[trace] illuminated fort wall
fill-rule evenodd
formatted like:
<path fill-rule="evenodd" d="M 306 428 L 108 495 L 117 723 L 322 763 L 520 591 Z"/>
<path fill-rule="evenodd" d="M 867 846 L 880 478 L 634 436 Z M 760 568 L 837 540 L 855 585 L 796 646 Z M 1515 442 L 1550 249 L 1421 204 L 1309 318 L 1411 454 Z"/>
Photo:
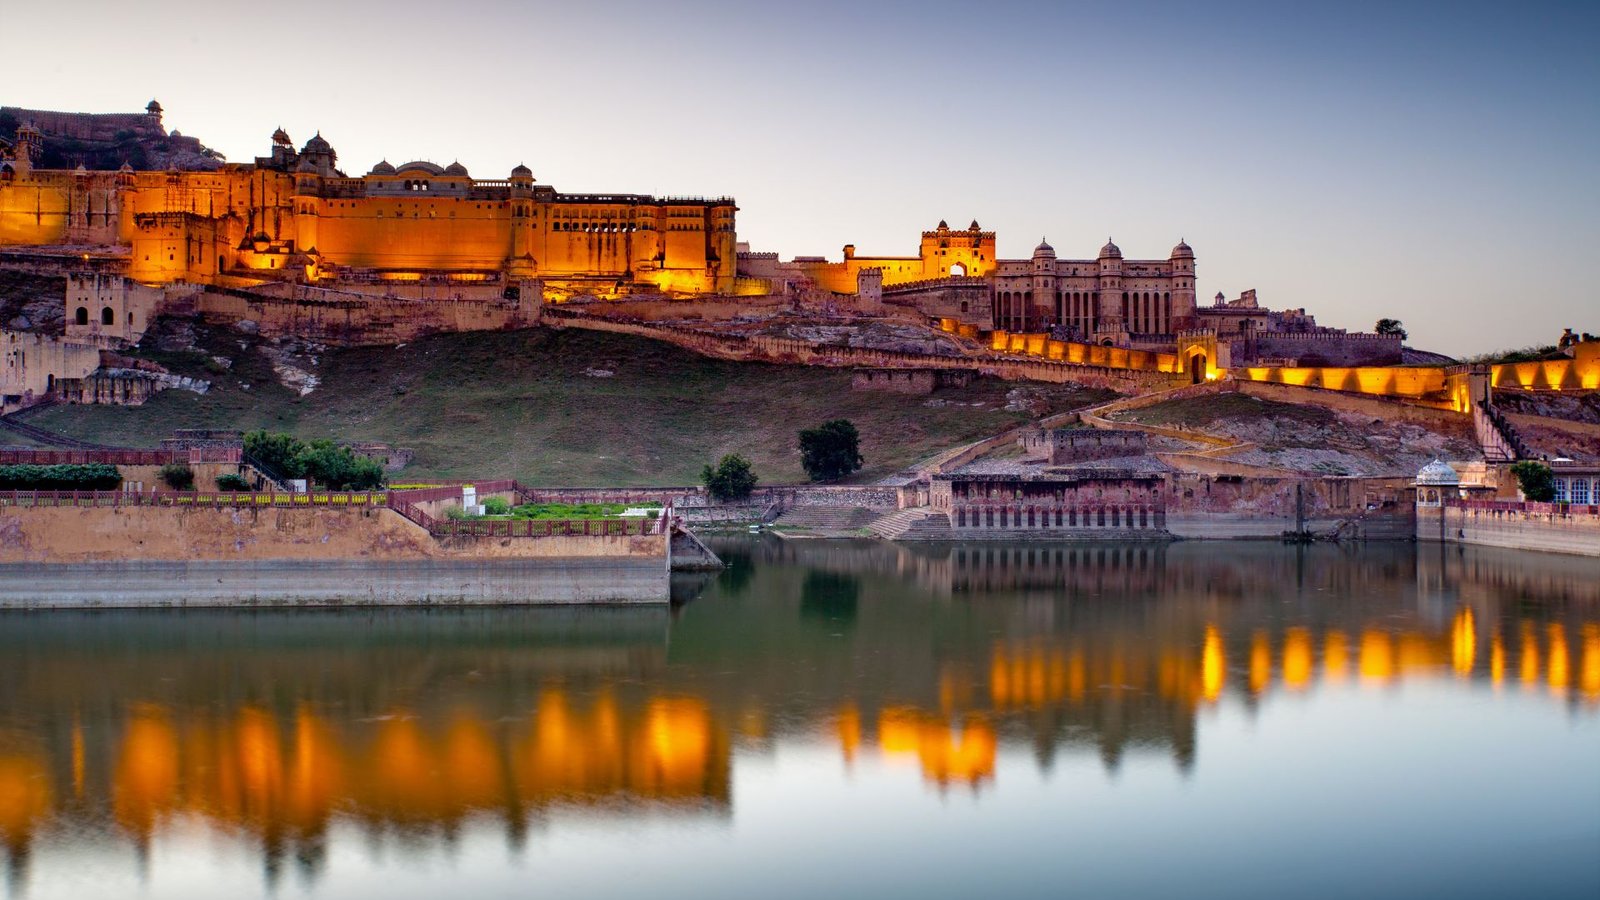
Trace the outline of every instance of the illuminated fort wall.
<path fill-rule="evenodd" d="M 499 275 L 569 279 L 586 292 L 618 293 L 639 285 L 670 293 L 731 293 L 736 286 L 735 207 L 732 200 L 663 200 L 637 195 L 566 195 L 521 176 L 503 181 L 482 181 L 419 166 L 355 179 L 315 171 L 291 173 L 257 165 L 229 165 L 216 172 L 87 172 L 20 170 L 0 180 L 0 246 L 126 247 L 129 277 L 148 284 L 175 282 L 250 284 L 264 280 L 353 274 L 402 281 L 436 273 L 471 281 Z"/>

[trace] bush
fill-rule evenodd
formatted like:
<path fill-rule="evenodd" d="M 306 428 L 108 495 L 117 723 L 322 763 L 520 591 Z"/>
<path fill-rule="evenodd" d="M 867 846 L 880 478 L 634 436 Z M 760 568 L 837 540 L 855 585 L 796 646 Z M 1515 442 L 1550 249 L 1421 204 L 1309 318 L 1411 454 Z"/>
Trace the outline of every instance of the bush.
<path fill-rule="evenodd" d="M 827 422 L 817 428 L 802 430 L 799 434 L 799 446 L 802 456 L 802 466 L 813 481 L 828 481 L 848 475 L 858 470 L 864 462 L 859 452 L 859 435 L 857 429 L 849 420 L 840 419 Z"/>
<path fill-rule="evenodd" d="M 444 511 L 446 520 L 464 520 L 470 517 L 462 506 L 450 506 Z"/>
<path fill-rule="evenodd" d="M 241 475 L 229 473 L 221 475 L 216 478 L 216 485 L 218 490 L 224 492 L 248 492 L 252 490 L 251 482 Z"/>
<path fill-rule="evenodd" d="M 1524 460 L 1513 465 L 1510 470 L 1517 478 L 1522 494 L 1528 502 L 1552 502 L 1555 498 L 1555 487 L 1552 469 L 1544 463 L 1530 460 Z"/>
<path fill-rule="evenodd" d="M 117 467 L 107 464 L 75 464 L 41 465 L 24 464 L 20 465 L 0 465 L 0 490 L 115 490 L 121 485 L 122 478 Z"/>
<path fill-rule="evenodd" d="M 375 461 L 355 454 L 348 448 L 336 446 L 331 440 L 323 439 L 305 442 L 285 433 L 274 433 L 258 430 L 247 433 L 244 438 L 244 451 L 268 470 L 268 474 L 287 479 L 304 478 L 327 490 L 370 490 L 382 488 L 386 480 L 382 465 Z"/>
<path fill-rule="evenodd" d="M 702 480 L 712 498 L 719 502 L 748 499 L 757 483 L 758 477 L 754 475 L 750 462 L 741 456 L 733 454 L 723 456 L 716 467 L 705 466 L 702 473 Z"/>
<path fill-rule="evenodd" d="M 169 488 L 176 491 L 186 491 L 193 490 L 195 479 L 194 472 L 187 464 L 179 463 L 169 463 L 162 466 L 158 473 L 159 479 Z"/>
<path fill-rule="evenodd" d="M 482 504 L 486 515 L 497 516 L 502 516 L 509 515 L 511 510 L 510 504 L 507 500 L 497 497 L 491 497 L 484 500 Z"/>

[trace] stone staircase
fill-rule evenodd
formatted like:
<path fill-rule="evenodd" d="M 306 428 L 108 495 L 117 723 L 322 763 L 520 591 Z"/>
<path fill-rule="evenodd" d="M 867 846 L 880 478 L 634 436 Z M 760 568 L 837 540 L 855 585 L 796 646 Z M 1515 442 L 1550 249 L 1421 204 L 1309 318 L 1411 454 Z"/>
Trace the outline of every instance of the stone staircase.
<path fill-rule="evenodd" d="M 918 507 L 901 510 L 882 516 L 867 527 L 875 536 L 889 540 L 951 540 L 955 538 L 950 528 L 948 516 L 927 507 Z"/>
<path fill-rule="evenodd" d="M 840 532 L 851 532 L 868 526 L 879 516 L 878 512 L 866 508 L 853 506 L 795 506 L 787 509 L 772 522 L 774 526 L 802 528 L 819 531 Z"/>

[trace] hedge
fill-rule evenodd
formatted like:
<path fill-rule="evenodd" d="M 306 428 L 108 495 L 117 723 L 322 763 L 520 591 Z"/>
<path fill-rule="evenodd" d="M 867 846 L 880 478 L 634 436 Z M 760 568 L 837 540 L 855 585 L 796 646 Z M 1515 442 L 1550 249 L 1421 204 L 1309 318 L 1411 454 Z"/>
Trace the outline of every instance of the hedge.
<path fill-rule="evenodd" d="M 122 477 L 118 469 L 111 464 L 68 464 L 46 465 L 21 464 L 17 465 L 0 465 L 0 490 L 115 490 L 121 485 Z"/>

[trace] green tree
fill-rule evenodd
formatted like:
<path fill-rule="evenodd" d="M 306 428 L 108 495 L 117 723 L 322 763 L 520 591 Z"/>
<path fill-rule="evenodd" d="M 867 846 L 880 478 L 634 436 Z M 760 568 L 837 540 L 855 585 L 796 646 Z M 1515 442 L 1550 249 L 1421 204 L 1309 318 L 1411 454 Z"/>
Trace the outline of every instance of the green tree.
<path fill-rule="evenodd" d="M 743 457 L 735 454 L 729 454 L 722 457 L 715 467 L 708 465 L 703 468 L 702 480 L 712 498 L 719 502 L 747 499 L 751 494 L 758 480 L 752 469 L 750 462 Z"/>
<path fill-rule="evenodd" d="M 244 434 L 244 453 L 270 470 L 269 474 L 286 479 L 294 479 L 306 477 L 300 458 L 307 448 L 303 442 L 286 433 L 257 430 Z"/>
<path fill-rule="evenodd" d="M 848 475 L 858 470 L 864 461 L 859 452 L 859 435 L 857 429 L 848 419 L 830 420 L 817 428 L 803 430 L 798 434 L 803 467 L 813 481 L 829 481 Z"/>
<path fill-rule="evenodd" d="M 223 492 L 251 492 L 250 482 L 243 476 L 232 473 L 227 473 L 217 476 L 216 480 L 217 490 Z"/>
<path fill-rule="evenodd" d="M 1380 318 L 1375 324 L 1374 330 L 1377 334 L 1386 335 L 1397 335 L 1403 340 L 1407 339 L 1408 333 L 1404 328 L 1401 320 L 1389 318 Z"/>
<path fill-rule="evenodd" d="M 1549 466 L 1541 462 L 1530 460 L 1526 460 L 1515 463 L 1510 470 L 1516 477 L 1522 493 L 1527 501 L 1536 502 L 1552 502 L 1555 498 L 1555 487 L 1553 473 Z"/>

